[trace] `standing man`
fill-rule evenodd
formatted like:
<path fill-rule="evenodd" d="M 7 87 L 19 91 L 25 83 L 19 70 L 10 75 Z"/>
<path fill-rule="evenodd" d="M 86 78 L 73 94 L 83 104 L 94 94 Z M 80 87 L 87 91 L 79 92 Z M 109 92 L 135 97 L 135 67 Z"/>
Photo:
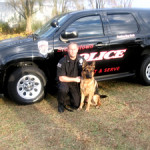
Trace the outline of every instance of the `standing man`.
<path fill-rule="evenodd" d="M 75 43 L 70 43 L 68 46 L 68 54 L 59 61 L 57 65 L 57 76 L 59 81 L 58 88 L 58 112 L 62 113 L 63 112 L 66 105 L 66 99 L 69 93 L 70 98 L 70 102 L 72 107 L 76 109 L 79 107 L 80 101 L 80 89 L 79 85 L 80 81 L 80 77 L 82 68 L 82 64 L 84 60 L 81 56 L 77 55 L 78 51 L 78 45 Z"/>

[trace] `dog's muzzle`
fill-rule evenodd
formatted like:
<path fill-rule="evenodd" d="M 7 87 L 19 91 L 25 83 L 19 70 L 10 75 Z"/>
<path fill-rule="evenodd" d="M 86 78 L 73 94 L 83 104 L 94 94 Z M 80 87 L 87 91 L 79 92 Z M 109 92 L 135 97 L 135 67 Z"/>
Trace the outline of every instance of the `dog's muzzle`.
<path fill-rule="evenodd" d="M 88 79 L 92 78 L 92 75 L 91 74 L 87 74 L 86 77 Z"/>

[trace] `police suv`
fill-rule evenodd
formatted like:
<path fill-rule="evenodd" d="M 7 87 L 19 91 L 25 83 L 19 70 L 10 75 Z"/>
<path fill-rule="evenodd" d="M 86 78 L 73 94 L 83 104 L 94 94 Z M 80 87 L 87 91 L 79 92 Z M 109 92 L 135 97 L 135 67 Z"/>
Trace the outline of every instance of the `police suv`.
<path fill-rule="evenodd" d="M 146 85 L 150 85 L 150 10 L 142 9 L 103 9 L 101 10 L 90 10 L 67 13 L 56 17 L 47 22 L 43 27 L 30 36 L 23 38 L 17 38 L 0 41 L 0 89 L 1 93 L 8 92 L 10 98 L 21 104 L 29 104 L 42 100 L 45 93 L 47 85 L 51 85 L 54 83 L 56 75 L 56 66 L 59 60 L 66 54 L 68 42 L 76 42 L 79 46 L 79 55 L 83 56 L 88 62 L 94 61 L 96 62 L 95 77 L 98 81 L 118 78 L 137 75 L 142 83 Z"/>

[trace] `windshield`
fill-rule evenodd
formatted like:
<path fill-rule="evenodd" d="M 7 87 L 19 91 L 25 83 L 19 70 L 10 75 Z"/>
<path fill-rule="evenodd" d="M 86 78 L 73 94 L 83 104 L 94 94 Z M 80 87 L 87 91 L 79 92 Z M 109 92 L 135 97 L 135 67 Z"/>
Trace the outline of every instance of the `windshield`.
<path fill-rule="evenodd" d="M 55 17 L 51 19 L 44 25 L 39 29 L 36 31 L 35 30 L 35 34 L 37 34 L 40 38 L 44 38 L 47 37 L 55 31 L 56 27 L 55 28 L 51 26 L 51 22 L 54 20 L 57 20 L 60 27 L 65 21 L 66 21 L 69 16 L 69 14 L 62 14 L 64 15 L 60 15 Z"/>

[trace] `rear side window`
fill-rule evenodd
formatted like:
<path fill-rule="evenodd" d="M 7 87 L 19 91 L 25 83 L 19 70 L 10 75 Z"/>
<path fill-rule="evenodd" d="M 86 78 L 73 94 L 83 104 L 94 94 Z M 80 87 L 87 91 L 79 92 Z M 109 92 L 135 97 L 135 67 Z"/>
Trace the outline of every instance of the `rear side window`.
<path fill-rule="evenodd" d="M 144 21 L 149 27 L 150 24 L 150 13 L 144 12 L 140 12 L 140 14 Z"/>
<path fill-rule="evenodd" d="M 112 34 L 123 34 L 136 33 L 138 30 L 138 26 L 136 21 L 132 15 L 130 14 L 109 14 L 108 17 L 109 24 L 111 29 Z"/>
<path fill-rule="evenodd" d="M 73 28 L 77 29 L 78 33 L 78 37 L 80 38 L 81 37 L 85 37 L 98 36 L 103 35 L 103 32 L 102 23 L 100 19 L 100 16 L 85 16 L 87 17 L 83 17 L 79 19 L 78 19 L 74 22 L 68 26 L 68 29 Z"/>

